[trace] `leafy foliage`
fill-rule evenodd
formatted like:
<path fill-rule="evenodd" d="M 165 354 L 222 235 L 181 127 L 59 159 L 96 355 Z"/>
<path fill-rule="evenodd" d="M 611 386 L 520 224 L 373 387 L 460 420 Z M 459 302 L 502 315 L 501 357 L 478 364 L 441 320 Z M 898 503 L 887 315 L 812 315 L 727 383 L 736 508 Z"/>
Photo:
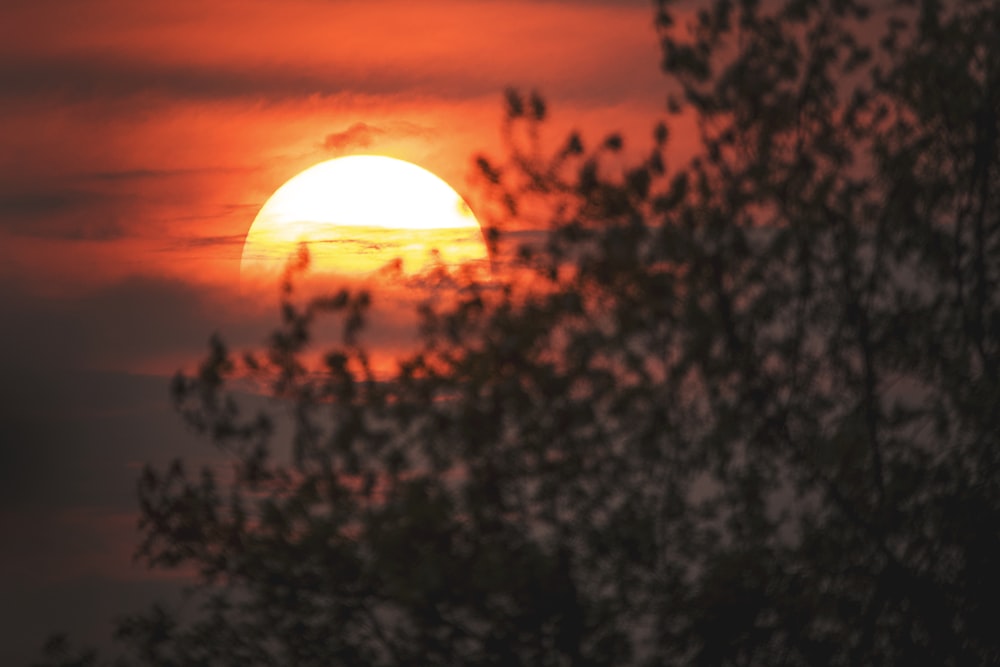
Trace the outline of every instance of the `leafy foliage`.
<path fill-rule="evenodd" d="M 140 484 L 145 539 L 140 552 L 153 566 L 198 568 L 200 610 L 182 623 L 160 609 L 122 624 L 133 660 L 148 665 L 513 664 L 994 664 L 1000 656 L 993 620 L 1000 616 L 1000 476 L 1000 368 L 1000 9 L 994 2 L 901 2 L 890 10 L 847 0 L 788 0 L 777 4 L 717 0 L 688 18 L 662 1 L 657 18 L 675 114 L 696 119 L 702 149 L 690 162 L 670 166 L 670 121 L 654 129 L 649 156 L 627 167 L 623 139 L 613 134 L 592 150 L 575 134 L 553 155 L 538 147 L 546 105 L 536 96 L 507 95 L 510 152 L 505 164 L 477 161 L 495 202 L 492 241 L 502 254 L 505 226 L 544 210 L 549 228 L 544 242 L 521 247 L 515 265 L 489 283 L 465 286 L 453 303 L 424 305 L 421 346 L 392 379 L 376 378 L 362 343 L 368 295 L 346 292 L 298 306 L 289 298 L 265 358 L 236 358 L 217 341 L 198 376 L 177 378 L 174 394 L 185 417 L 233 455 L 233 473 L 147 470 Z M 288 460 L 275 453 L 273 420 L 242 407 L 229 384 L 248 374 L 268 384 L 294 417 Z M 343 337 L 325 351 L 321 369 L 306 363 L 318 317 L 343 323 Z"/>

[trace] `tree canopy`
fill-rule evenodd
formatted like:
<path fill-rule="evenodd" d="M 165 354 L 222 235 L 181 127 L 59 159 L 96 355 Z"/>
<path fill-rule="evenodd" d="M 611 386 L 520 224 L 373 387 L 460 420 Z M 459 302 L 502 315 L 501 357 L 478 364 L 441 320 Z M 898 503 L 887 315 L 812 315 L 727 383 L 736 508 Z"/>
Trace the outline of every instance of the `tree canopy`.
<path fill-rule="evenodd" d="M 477 160 L 490 202 L 490 239 L 498 256 L 515 258 L 488 282 L 463 284 L 455 298 L 422 306 L 420 347 L 388 378 L 373 373 L 363 338 L 370 296 L 348 289 L 301 303 L 288 294 L 266 354 L 235 354 L 217 339 L 198 373 L 176 379 L 173 392 L 183 417 L 231 455 L 233 470 L 146 469 L 140 482 L 142 558 L 155 567 L 196 570 L 195 602 L 180 616 L 162 607 L 127 618 L 119 627 L 126 665 L 644 664 L 736 665 L 995 664 L 1000 658 L 995 619 L 1000 617 L 1000 475 L 1000 6 L 991 0 L 866 3 L 849 0 L 715 0 L 694 8 L 662 0 L 656 10 L 670 114 L 653 130 L 647 157 L 630 162 L 617 134 L 595 143 L 574 134 L 554 152 L 542 149 L 546 106 L 537 95 L 507 92 L 507 157 Z M 273 417 L 242 401 L 238 383 L 248 376 L 266 385 L 294 417 L 288 456 L 278 453 Z M 680 117 L 694 120 L 699 150 L 674 164 L 671 131 Z M 514 251 L 504 229 L 534 225 L 543 211 L 545 238 Z M 323 345 L 320 366 L 310 363 L 318 320 L 338 322 L 342 336 Z M 55 643 L 48 665 L 77 659 Z"/>

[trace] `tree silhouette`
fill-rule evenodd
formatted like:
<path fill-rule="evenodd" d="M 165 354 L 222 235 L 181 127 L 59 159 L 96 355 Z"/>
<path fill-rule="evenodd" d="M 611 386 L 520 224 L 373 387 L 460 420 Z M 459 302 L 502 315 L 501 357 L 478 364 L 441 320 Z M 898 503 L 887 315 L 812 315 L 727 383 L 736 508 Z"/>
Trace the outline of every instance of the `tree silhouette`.
<path fill-rule="evenodd" d="M 576 134 L 554 153 L 540 148 L 546 109 L 540 97 L 507 93 L 509 153 L 503 164 L 477 160 L 490 194 L 493 251 L 511 256 L 504 227 L 545 214 L 546 240 L 519 248 L 514 263 L 488 283 L 464 285 L 454 301 L 423 305 L 420 347 L 389 380 L 372 373 L 363 342 L 368 295 L 347 290 L 300 305 L 289 295 L 265 355 L 232 355 L 218 339 L 197 375 L 177 378 L 173 390 L 183 416 L 232 456 L 233 472 L 146 469 L 140 482 L 144 557 L 151 566 L 197 568 L 196 602 L 181 618 L 160 607 L 121 623 L 125 665 L 670 664 L 715 665 L 995 664 L 999 660 L 1000 524 L 1000 355 L 1000 6 L 990 1 L 903 1 L 876 9 L 852 0 L 716 0 L 691 13 L 660 3 L 657 14 L 672 115 L 695 119 L 700 149 L 690 161 L 669 165 L 671 119 L 656 128 L 648 157 L 629 165 L 617 134 L 589 150 Z M 247 376 L 266 384 L 294 418 L 288 457 L 277 453 L 274 422 L 233 392 Z M 342 336 L 311 365 L 312 333 L 321 317 L 340 323 Z"/>

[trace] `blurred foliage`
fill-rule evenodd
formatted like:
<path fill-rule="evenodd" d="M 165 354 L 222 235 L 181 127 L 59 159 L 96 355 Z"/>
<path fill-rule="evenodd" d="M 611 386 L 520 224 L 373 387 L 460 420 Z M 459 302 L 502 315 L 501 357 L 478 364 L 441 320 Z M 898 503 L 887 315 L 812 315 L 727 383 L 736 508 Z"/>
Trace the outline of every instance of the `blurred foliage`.
<path fill-rule="evenodd" d="M 546 214 L 546 239 L 520 248 L 508 272 L 462 289 L 456 302 L 424 305 L 421 346 L 390 380 L 373 375 L 363 343 L 368 296 L 347 291 L 299 306 L 289 297 L 265 355 L 233 355 L 217 340 L 198 375 L 177 378 L 174 395 L 185 418 L 233 456 L 232 472 L 147 469 L 140 483 L 144 558 L 151 566 L 197 569 L 196 608 L 181 619 L 160 608 L 122 623 L 123 665 L 515 664 L 548 665 L 672 664 L 719 665 L 996 664 L 1000 659 L 996 620 L 1000 615 L 1000 368 L 1000 6 L 991 1 L 863 3 L 852 0 L 715 0 L 694 11 L 661 1 L 657 15 L 671 116 L 653 130 L 647 157 L 629 162 L 632 148 L 615 134 L 591 147 L 575 134 L 555 153 L 540 148 L 547 107 L 538 96 L 507 91 L 509 153 L 502 163 L 476 160 L 490 194 L 489 237 L 498 256 L 511 249 L 503 230 L 536 224 L 528 215 Z M 266 383 L 294 418 L 291 454 L 276 455 L 273 418 L 242 406 L 231 383 L 248 375 Z M 671 165 L 671 127 L 675 116 L 694 118 L 701 149 L 691 160 Z M 322 369 L 306 363 L 318 317 L 343 323 L 343 339 L 324 350 Z"/>

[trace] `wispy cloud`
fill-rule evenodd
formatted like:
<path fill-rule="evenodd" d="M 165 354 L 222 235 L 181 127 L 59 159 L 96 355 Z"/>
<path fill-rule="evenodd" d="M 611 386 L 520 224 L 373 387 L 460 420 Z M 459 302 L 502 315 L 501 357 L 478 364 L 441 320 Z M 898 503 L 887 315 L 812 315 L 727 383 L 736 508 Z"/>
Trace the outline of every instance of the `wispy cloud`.
<path fill-rule="evenodd" d="M 148 167 L 113 171 L 101 171 L 79 174 L 80 180 L 92 180 L 116 182 L 193 176 L 201 176 L 222 174 L 245 173 L 251 170 L 247 168 L 217 167 L 206 167 L 183 169 L 167 169 Z"/>
<path fill-rule="evenodd" d="M 379 140 L 389 137 L 396 138 L 426 137 L 433 134 L 433 130 L 416 124 L 401 121 L 382 125 L 375 125 L 364 122 L 357 122 L 344 130 L 331 133 L 326 136 L 322 145 L 324 149 L 336 152 L 369 148 Z"/>
<path fill-rule="evenodd" d="M 82 190 L 57 188 L 0 193 L 0 230 L 23 236 L 50 237 L 84 240 L 113 240 L 123 237 L 124 231 L 117 214 L 116 197 L 104 193 Z"/>

